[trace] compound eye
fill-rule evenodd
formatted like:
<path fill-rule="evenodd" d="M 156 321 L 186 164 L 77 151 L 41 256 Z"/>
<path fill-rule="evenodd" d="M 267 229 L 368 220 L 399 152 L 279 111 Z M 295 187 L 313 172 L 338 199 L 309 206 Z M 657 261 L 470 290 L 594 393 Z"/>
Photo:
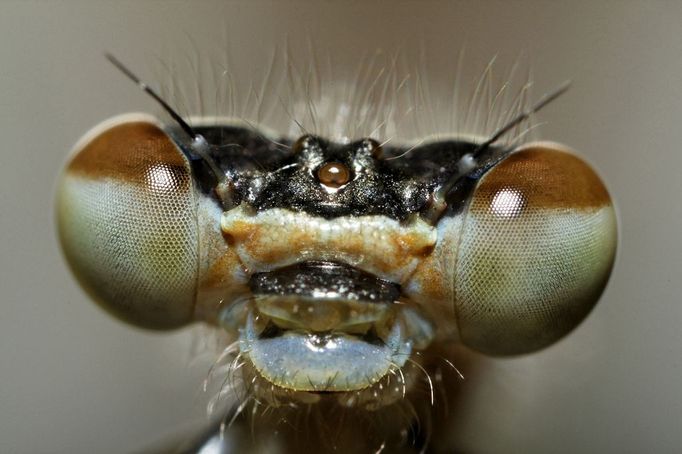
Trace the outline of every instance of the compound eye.
<path fill-rule="evenodd" d="M 57 207 L 59 235 L 64 253 L 73 271 L 82 285 L 100 305 L 124 321 L 148 328 L 163 329 L 178 327 L 191 321 L 195 298 L 198 269 L 198 248 L 196 198 L 189 163 L 175 144 L 152 117 L 126 115 L 109 121 L 95 128 L 81 141 L 66 168 L 59 185 Z"/>
<path fill-rule="evenodd" d="M 543 348 L 567 334 L 585 318 L 600 297 L 612 269 L 617 241 L 616 218 L 612 202 L 604 184 L 588 164 L 554 144 L 540 143 L 525 146 L 491 169 L 480 181 L 474 192 L 463 221 L 461 242 L 458 251 L 455 282 L 456 294 L 455 304 L 462 341 L 469 346 L 487 354 L 500 355 L 527 353 Z"/>

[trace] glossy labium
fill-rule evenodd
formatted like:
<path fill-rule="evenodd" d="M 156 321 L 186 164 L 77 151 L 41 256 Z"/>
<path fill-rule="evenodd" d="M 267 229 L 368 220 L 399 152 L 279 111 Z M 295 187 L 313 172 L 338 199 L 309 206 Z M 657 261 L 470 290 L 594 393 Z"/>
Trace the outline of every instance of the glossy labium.
<path fill-rule="evenodd" d="M 489 169 L 482 162 L 453 187 L 445 213 L 433 224 L 425 214 L 432 194 L 461 169 L 460 159 L 477 148 L 475 143 L 455 140 L 427 143 L 404 154 L 409 147 L 387 147 L 379 152 L 364 139 L 344 145 L 313 137 L 302 150 L 289 138 L 265 139 L 263 134 L 233 125 L 194 128 L 210 143 L 210 154 L 229 180 L 229 204 L 219 203 L 205 169 L 176 131 L 164 129 L 151 117 L 125 116 L 99 126 L 82 140 L 67 167 L 59 189 L 58 212 L 60 236 L 67 259 L 83 286 L 108 310 L 130 323 L 151 328 L 173 328 L 199 320 L 216 323 L 219 309 L 249 294 L 249 279 L 256 274 L 311 260 L 336 262 L 370 272 L 403 290 L 399 298 L 430 318 L 439 334 L 458 332 L 462 343 L 487 354 L 514 354 L 535 351 L 559 339 L 577 325 L 595 305 L 609 277 L 616 246 L 615 214 L 608 193 L 594 171 L 583 161 L 552 143 L 522 147 Z M 384 269 L 390 262 L 404 266 L 399 270 Z M 326 173 L 332 168 L 341 178 Z"/>

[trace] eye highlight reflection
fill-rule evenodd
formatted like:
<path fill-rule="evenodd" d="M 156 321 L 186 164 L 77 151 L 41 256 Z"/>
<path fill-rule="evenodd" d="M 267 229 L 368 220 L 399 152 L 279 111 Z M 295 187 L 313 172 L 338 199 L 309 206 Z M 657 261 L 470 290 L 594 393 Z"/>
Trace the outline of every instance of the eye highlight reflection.
<path fill-rule="evenodd" d="M 177 181 L 172 169 L 168 166 L 164 164 L 154 164 L 148 168 L 145 177 L 147 184 L 152 190 L 160 192 L 173 192 L 177 187 Z"/>
<path fill-rule="evenodd" d="M 500 217 L 507 218 L 517 217 L 522 211 L 525 205 L 525 198 L 520 190 L 513 188 L 503 188 L 495 194 L 490 205 L 491 212 Z"/>

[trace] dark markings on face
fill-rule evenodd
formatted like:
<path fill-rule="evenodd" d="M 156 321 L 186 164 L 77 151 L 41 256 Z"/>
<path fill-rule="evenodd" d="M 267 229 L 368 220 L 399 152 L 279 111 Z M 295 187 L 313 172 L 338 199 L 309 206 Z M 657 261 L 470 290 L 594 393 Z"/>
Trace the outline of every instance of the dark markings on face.
<path fill-rule="evenodd" d="M 434 190 L 456 172 L 462 156 L 476 149 L 476 144 L 467 141 L 447 140 L 429 143 L 415 147 L 386 145 L 377 150 L 378 143 L 370 139 L 359 140 L 348 144 L 333 142 L 320 137 L 308 136 L 303 139 L 277 138 L 272 140 L 252 129 L 233 126 L 194 127 L 196 132 L 204 136 L 211 146 L 210 154 L 234 184 L 233 201 L 237 204 L 245 202 L 258 211 L 274 208 L 285 208 L 327 218 L 352 215 L 381 215 L 400 220 L 423 210 Z M 204 165 L 185 148 L 191 160 L 199 187 L 206 193 L 210 193 L 216 182 Z M 475 183 L 465 178 L 451 193 L 449 203 L 451 210 L 458 211 Z M 335 172 L 349 172 L 333 184 L 328 183 L 330 168 Z"/>

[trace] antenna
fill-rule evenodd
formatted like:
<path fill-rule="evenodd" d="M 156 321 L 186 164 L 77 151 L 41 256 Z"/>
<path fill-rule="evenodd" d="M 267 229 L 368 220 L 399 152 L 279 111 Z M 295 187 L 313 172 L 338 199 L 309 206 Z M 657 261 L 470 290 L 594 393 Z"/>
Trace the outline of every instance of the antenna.
<path fill-rule="evenodd" d="M 220 188 L 227 185 L 227 178 L 224 172 L 218 166 L 214 160 L 208 155 L 209 145 L 205 138 L 200 134 L 196 133 L 189 125 L 161 96 L 138 77 L 122 63 L 110 53 L 105 53 L 105 57 L 118 69 L 158 103 L 186 133 L 191 137 L 192 141 L 191 147 L 207 164 L 216 178 L 218 183 L 217 190 L 218 193 L 224 192 L 225 188 L 221 192 Z"/>
<path fill-rule="evenodd" d="M 570 87 L 572 81 L 566 81 L 553 91 L 545 95 L 534 105 L 530 109 L 523 111 L 506 124 L 500 128 L 487 140 L 478 146 L 474 151 L 463 156 L 460 161 L 459 171 L 444 183 L 432 196 L 429 205 L 425 214 L 426 219 L 434 223 L 441 215 L 447 206 L 445 199 L 447 195 L 450 191 L 461 178 L 477 167 L 476 159 L 488 148 L 508 132 L 566 92 Z"/>
<path fill-rule="evenodd" d="M 193 130 L 175 110 L 150 87 L 138 77 L 122 63 L 111 54 L 105 52 L 105 57 L 118 69 L 161 105 L 161 106 L 179 125 L 194 141 L 198 135 Z"/>

